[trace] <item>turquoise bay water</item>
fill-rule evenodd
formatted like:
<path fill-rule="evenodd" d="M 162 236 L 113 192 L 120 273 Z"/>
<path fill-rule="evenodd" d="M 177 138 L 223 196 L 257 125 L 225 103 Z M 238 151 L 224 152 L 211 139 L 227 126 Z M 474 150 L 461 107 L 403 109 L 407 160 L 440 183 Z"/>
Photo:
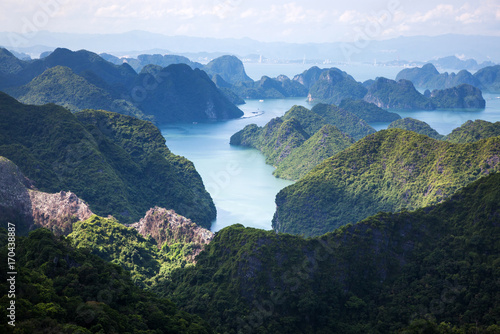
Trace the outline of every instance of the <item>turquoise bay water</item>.
<path fill-rule="evenodd" d="M 212 225 L 212 230 L 217 231 L 224 227 L 239 223 L 249 227 L 254 227 L 268 230 L 271 229 L 271 222 L 275 209 L 274 196 L 283 188 L 293 183 L 292 182 L 275 178 L 272 174 L 274 167 L 265 164 L 265 158 L 258 150 L 231 146 L 229 142 L 230 136 L 253 122 L 262 127 L 272 118 L 281 116 L 294 105 L 301 105 L 308 106 L 304 98 L 278 100 L 267 100 L 263 102 L 256 100 L 248 100 L 246 104 L 239 107 L 245 112 L 245 118 L 223 122 L 190 124 L 179 124 L 161 129 L 167 145 L 173 153 L 184 156 L 193 162 L 203 179 L 205 186 L 211 195 L 217 208 L 217 219 Z"/>
<path fill-rule="evenodd" d="M 233 224 L 240 223 L 246 226 L 270 230 L 275 207 L 274 199 L 277 193 L 292 182 L 275 178 L 272 174 L 274 167 L 265 164 L 265 157 L 258 151 L 254 149 L 235 147 L 229 145 L 230 136 L 252 122 L 262 127 L 271 119 L 282 115 L 294 105 L 301 105 L 311 108 L 304 98 L 289 98 L 291 99 L 267 100 L 261 102 L 257 100 L 247 100 L 245 105 L 239 106 L 245 113 L 244 118 L 224 122 L 192 124 L 177 124 L 161 129 L 167 145 L 173 153 L 184 156 L 194 163 L 214 201 L 217 208 L 217 220 L 213 222 L 212 230 L 216 231 Z M 454 129 L 469 120 L 483 119 L 492 122 L 500 121 L 500 94 L 483 94 L 486 101 L 486 110 L 474 110 L 396 111 L 403 117 L 411 117 L 424 121 L 443 135 L 449 134 Z M 356 70 L 343 69 L 360 81 L 379 76 L 393 78 L 397 72 L 394 68 L 370 66 L 366 66 Z M 253 69 L 252 73 L 268 71 L 269 75 L 286 71 L 293 74 L 302 72 L 300 63 L 297 67 L 280 65 L 273 67 L 269 65 Z M 370 124 L 377 130 L 386 129 L 389 123 Z"/>
<path fill-rule="evenodd" d="M 408 111 L 392 110 L 394 112 L 398 113 L 402 118 L 409 117 L 424 121 L 439 133 L 443 135 L 447 135 L 453 130 L 469 120 L 477 120 L 479 119 L 494 122 L 500 121 L 500 94 L 483 94 L 483 96 L 486 101 L 486 108 L 483 110 L 435 110 L 431 111 L 423 110 Z M 390 123 L 378 123 L 376 124 L 370 124 L 377 130 L 385 129 Z"/>

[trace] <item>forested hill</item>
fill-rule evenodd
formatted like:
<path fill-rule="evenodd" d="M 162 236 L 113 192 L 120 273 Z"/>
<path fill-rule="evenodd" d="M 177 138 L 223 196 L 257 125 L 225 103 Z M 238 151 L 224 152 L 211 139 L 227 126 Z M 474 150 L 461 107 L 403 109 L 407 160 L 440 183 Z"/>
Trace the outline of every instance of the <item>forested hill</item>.
<path fill-rule="evenodd" d="M 378 78 L 369 86 L 367 94 L 363 98 L 365 101 L 373 103 L 382 108 L 391 109 L 422 110 L 449 109 L 457 109 L 461 108 L 472 109 L 485 109 L 485 102 L 481 90 L 468 84 L 462 84 L 458 86 L 441 90 L 435 90 L 424 95 L 417 91 L 412 82 L 403 79 L 396 81 L 384 78 Z"/>
<path fill-rule="evenodd" d="M 365 122 L 350 112 L 331 105 L 318 104 L 310 110 L 300 106 L 294 106 L 281 117 L 275 118 L 270 121 L 262 128 L 252 123 L 230 137 L 230 145 L 249 146 L 260 150 L 266 157 L 266 162 L 278 168 L 273 172 L 276 176 L 288 179 L 298 179 L 324 160 L 348 147 L 358 139 L 376 131 Z"/>
<path fill-rule="evenodd" d="M 405 211 L 397 214 L 381 213 L 353 225 L 349 225 L 320 237 L 306 239 L 296 236 L 248 228 L 238 225 L 223 229 L 199 256 L 197 266 L 175 272 L 171 283 L 157 287 L 184 310 L 200 315 L 220 333 L 497 333 L 500 312 L 498 242 L 500 238 L 500 174 L 494 173 L 469 185 L 441 204 L 411 212 Z"/>
<path fill-rule="evenodd" d="M 16 239 L 16 270 L 15 327 L 9 326 L 5 320 L 0 325 L 0 332 L 5 333 L 176 333 L 210 334 L 215 332 L 200 317 L 183 312 L 169 300 L 160 298 L 134 285 L 128 272 L 117 265 L 105 261 L 90 253 L 88 249 L 77 249 L 71 243 L 70 239 L 57 238 L 44 228 L 31 232 L 29 236 Z M 0 288 L 4 291 L 8 291 L 7 260 L 0 263 Z M 6 230 L 0 228 L 0 253 L 5 259 L 8 255 Z M 7 307 L 2 307 L 0 314 L 4 320 L 9 319 Z M 8 301 L 6 293 L 2 299 L 2 306 Z"/>
<path fill-rule="evenodd" d="M 190 67 L 184 64 L 173 64 L 164 68 L 157 66 L 145 66 L 138 75 L 128 64 L 115 65 L 94 53 L 84 50 L 74 52 L 67 49 L 59 48 L 44 58 L 31 61 L 21 61 L 5 49 L 0 49 L 0 90 L 6 92 L 25 103 L 36 104 L 54 103 L 68 107 L 74 111 L 88 108 L 109 110 L 161 123 L 180 121 L 186 122 L 223 120 L 241 117 L 243 113 L 218 89 L 205 72 Z"/>
<path fill-rule="evenodd" d="M 448 197 L 465 185 L 489 173 L 497 171 L 500 166 L 500 137 L 494 137 L 467 144 L 454 144 L 434 139 L 408 131 L 397 129 L 382 130 L 366 137 L 338 154 L 326 160 L 296 183 L 281 190 L 276 197 L 277 210 L 273 219 L 273 228 L 277 231 L 311 236 L 323 234 L 348 223 L 353 223 L 381 211 L 390 211 L 394 212 L 404 209 L 414 209 L 436 203 Z"/>
<path fill-rule="evenodd" d="M 0 154 L 14 162 L 39 190 L 51 193 L 62 191 L 71 191 L 87 202 L 94 213 L 104 216 L 112 215 L 125 223 L 137 222 L 151 207 L 157 206 L 173 209 L 203 226 L 209 227 L 216 214 L 215 207 L 210 196 L 204 188 L 202 180 L 191 162 L 170 152 L 159 129 L 149 122 L 111 112 L 88 110 L 73 114 L 66 109 L 52 104 L 41 106 L 24 105 L 7 95 L 0 92 Z"/>
<path fill-rule="evenodd" d="M 482 120 L 478 120 L 472 121 L 468 121 L 452 131 L 452 132 L 445 137 L 446 140 L 455 143 L 468 143 L 477 141 L 482 139 L 491 137 L 500 136 L 500 122 L 496 122 L 494 123 Z"/>
<path fill-rule="evenodd" d="M 389 124 L 388 129 L 395 128 L 411 131 L 436 139 L 441 139 L 445 136 L 439 134 L 437 131 L 432 128 L 426 123 L 422 121 L 408 117 L 409 118 L 400 119 L 393 122 Z"/>
<path fill-rule="evenodd" d="M 473 74 L 468 71 L 463 69 L 457 73 L 439 73 L 434 65 L 429 63 L 421 67 L 403 69 L 396 75 L 396 81 L 403 79 L 411 81 L 417 87 L 430 90 L 451 88 L 463 84 L 468 84 L 478 88 L 486 92 L 497 93 L 500 91 L 500 66 L 498 65 L 483 67 Z"/>

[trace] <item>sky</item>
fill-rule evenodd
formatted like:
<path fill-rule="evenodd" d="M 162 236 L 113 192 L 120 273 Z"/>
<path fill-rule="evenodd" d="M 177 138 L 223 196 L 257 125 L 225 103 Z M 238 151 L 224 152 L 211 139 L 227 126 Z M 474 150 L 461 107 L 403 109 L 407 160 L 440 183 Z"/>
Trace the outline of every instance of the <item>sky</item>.
<path fill-rule="evenodd" d="M 386 39 L 402 36 L 426 35 L 433 36 L 451 33 L 473 35 L 500 36 L 500 0 L 371 0 L 310 0 L 304 1 L 250 0 L 123 0 L 2 0 L 0 6 L 0 31 L 22 33 L 44 30 L 55 32 L 90 33 L 119 33 L 135 30 L 142 30 L 171 36 L 176 35 L 223 38 L 241 38 L 246 37 L 265 42 L 279 41 L 300 43 L 309 42 L 351 42 L 365 38 L 376 39 Z"/>

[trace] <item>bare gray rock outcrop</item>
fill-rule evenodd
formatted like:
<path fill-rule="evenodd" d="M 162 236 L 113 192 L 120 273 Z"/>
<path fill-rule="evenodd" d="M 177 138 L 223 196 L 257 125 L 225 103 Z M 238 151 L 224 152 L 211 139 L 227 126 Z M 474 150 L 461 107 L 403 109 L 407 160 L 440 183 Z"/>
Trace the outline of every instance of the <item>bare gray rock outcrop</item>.
<path fill-rule="evenodd" d="M 18 167 L 12 161 L 0 156 L 0 226 L 5 227 L 9 222 L 16 225 L 16 230 L 18 234 L 24 234 L 38 227 L 45 227 L 51 230 L 58 235 L 65 235 L 70 233 L 74 222 L 87 219 L 93 214 L 88 205 L 73 193 L 62 191 L 58 193 L 52 194 L 41 192 L 37 190 L 29 179 L 25 177 Z"/>
<path fill-rule="evenodd" d="M 137 223 L 126 225 L 127 226 L 135 228 L 142 236 L 146 237 L 150 236 L 155 239 L 159 248 L 165 244 L 170 245 L 178 243 L 193 244 L 194 250 L 191 261 L 203 250 L 204 246 L 210 242 L 214 238 L 214 233 L 206 229 L 199 226 L 187 218 L 177 214 L 174 210 L 168 210 L 164 208 L 154 207 L 149 210 L 144 217 Z"/>

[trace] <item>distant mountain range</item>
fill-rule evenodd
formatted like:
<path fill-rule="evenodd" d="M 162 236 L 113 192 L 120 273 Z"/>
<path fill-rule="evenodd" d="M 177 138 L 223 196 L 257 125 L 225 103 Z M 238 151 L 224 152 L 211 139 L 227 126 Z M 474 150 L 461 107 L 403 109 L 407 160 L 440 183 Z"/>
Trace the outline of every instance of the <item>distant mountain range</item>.
<path fill-rule="evenodd" d="M 63 48 L 59 48 L 43 58 L 31 61 L 24 61 L 17 58 L 6 49 L 0 49 L 0 90 L 8 93 L 24 103 L 36 104 L 55 103 L 76 111 L 89 108 L 110 110 L 159 123 L 182 121 L 183 122 L 195 122 L 222 120 L 241 117 L 243 113 L 220 91 L 205 72 L 197 68 L 192 68 L 185 64 L 173 64 L 166 67 L 151 65 L 144 67 L 139 74 L 127 63 L 116 65 L 90 51 L 82 50 L 74 52 Z"/>
<path fill-rule="evenodd" d="M 289 60 L 294 59 L 316 59 L 347 62 L 352 61 L 385 62 L 400 59 L 406 59 L 410 61 L 426 61 L 452 55 L 460 55 L 466 58 L 473 58 L 480 62 L 485 61 L 500 62 L 500 37 L 449 34 L 437 36 L 423 36 L 401 37 L 385 40 L 371 40 L 364 49 L 360 49 L 348 43 L 337 42 L 333 43 L 310 43 L 300 44 L 277 42 L 261 42 L 247 38 L 237 39 L 223 39 L 180 36 L 170 36 L 142 31 L 133 31 L 116 34 L 91 34 L 57 33 L 40 30 L 34 38 L 27 38 L 7 32 L 0 32 L 0 45 L 13 50 L 30 54 L 37 54 L 60 47 L 72 49 L 87 49 L 98 53 L 105 52 L 121 55 L 135 56 L 146 53 L 172 53 L 179 54 L 204 52 L 208 53 L 233 54 L 242 57 L 249 55 L 261 55 L 268 58 Z M 341 50 L 349 48 L 354 51 L 349 54 Z"/>
<path fill-rule="evenodd" d="M 57 103 L 75 112 L 86 109 L 100 109 L 112 111 L 161 124 L 173 122 L 193 122 L 223 120 L 241 117 L 244 113 L 234 105 L 244 103 L 244 99 L 259 99 L 297 97 L 307 97 L 310 102 L 316 103 L 341 104 L 343 100 L 363 100 L 373 103 L 382 108 L 407 109 L 466 108 L 484 108 L 485 103 L 480 90 L 464 82 L 459 86 L 423 95 L 417 91 L 410 81 L 396 81 L 380 78 L 362 83 L 356 81 L 349 74 L 334 67 L 324 69 L 314 66 L 291 79 L 283 75 L 273 78 L 265 76 L 254 82 L 246 73 L 242 61 L 234 56 L 227 55 L 216 58 L 205 65 L 193 62 L 182 56 L 142 55 L 135 59 L 119 59 L 108 54 L 99 55 L 85 50 L 75 51 L 59 48 L 52 52 L 44 54 L 43 58 L 30 61 L 21 60 L 6 49 L 0 49 L 0 89 L 27 104 Z M 498 83 L 496 77 L 497 65 L 479 70 L 477 82 L 483 82 L 494 91 Z M 134 71 L 129 62 L 136 66 Z M 422 71 L 433 65 L 426 65 Z M 432 75 L 439 75 L 435 69 Z"/>
<path fill-rule="evenodd" d="M 463 84 L 468 84 L 476 87 L 486 92 L 500 92 L 500 65 L 490 66 L 482 68 L 473 74 L 464 69 L 456 73 L 447 73 L 449 72 L 440 73 L 432 63 L 428 63 L 421 67 L 410 68 L 400 71 L 396 77 L 396 81 L 403 79 L 412 81 L 416 87 L 424 89 L 444 89 L 454 87 Z"/>
<path fill-rule="evenodd" d="M 481 90 L 471 85 L 463 83 L 455 87 L 439 90 L 427 91 L 423 94 L 417 91 L 411 81 L 402 79 L 398 81 L 382 78 L 377 78 L 369 87 L 366 94 L 363 99 L 368 102 L 373 103 L 381 108 L 392 109 L 419 110 L 427 110 L 455 108 L 462 108 L 481 109 L 485 108 L 486 103 L 482 95 Z"/>

